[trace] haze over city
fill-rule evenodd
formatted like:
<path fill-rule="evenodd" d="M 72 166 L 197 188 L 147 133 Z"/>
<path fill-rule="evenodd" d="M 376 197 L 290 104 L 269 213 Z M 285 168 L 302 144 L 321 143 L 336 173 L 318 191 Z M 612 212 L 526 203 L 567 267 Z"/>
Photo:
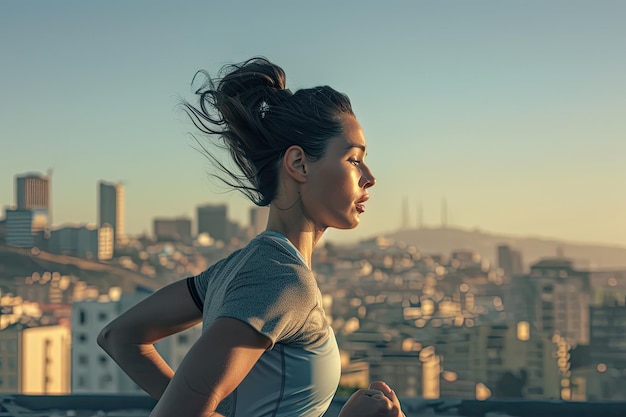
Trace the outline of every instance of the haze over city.
<path fill-rule="evenodd" d="M 330 233 L 332 239 L 352 240 L 399 228 L 406 200 L 410 228 L 417 226 L 417 207 L 421 204 L 425 226 L 439 226 L 442 201 L 447 201 L 449 225 L 490 231 L 626 246 L 626 140 L 626 57 L 621 51 L 626 40 L 626 4 L 620 1 L 474 2 L 330 2 L 304 3 L 277 1 L 235 3 L 146 1 L 93 3 L 67 1 L 56 3 L 6 2 L 0 3 L 0 54 L 4 57 L 0 86 L 0 208 L 14 204 L 14 175 L 51 169 L 53 223 L 96 222 L 98 180 L 119 181 L 125 185 L 126 233 L 150 232 L 152 217 L 192 215 L 197 204 L 228 203 L 232 218 L 244 222 L 250 204 L 236 193 L 224 193 L 208 179 L 209 163 L 194 147 L 194 127 L 178 106 L 181 96 L 193 102 L 191 81 L 197 69 L 207 69 L 213 76 L 222 65 L 262 54 L 285 68 L 290 89 L 327 84 L 349 95 L 368 139 L 368 162 L 378 179 L 358 230 Z"/>

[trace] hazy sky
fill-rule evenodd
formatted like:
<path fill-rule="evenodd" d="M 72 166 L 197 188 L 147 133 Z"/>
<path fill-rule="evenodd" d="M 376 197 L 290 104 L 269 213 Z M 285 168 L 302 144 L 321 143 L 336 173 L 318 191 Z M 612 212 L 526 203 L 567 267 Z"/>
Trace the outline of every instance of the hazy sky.
<path fill-rule="evenodd" d="M 223 194 L 208 178 L 209 162 L 193 148 L 193 127 L 177 106 L 180 96 L 193 100 L 190 82 L 198 68 L 214 72 L 225 64 L 262 54 L 285 68 L 290 89 L 327 84 L 348 94 L 368 139 L 368 161 L 378 179 L 358 230 L 330 233 L 332 239 L 350 240 L 400 228 L 404 200 L 408 200 L 409 225 L 416 227 L 418 203 L 422 205 L 425 226 L 439 225 L 442 199 L 447 198 L 449 225 L 495 232 L 562 238 L 569 240 L 626 244 L 626 1 L 358 1 L 105 1 L 0 1 L 0 208 L 14 204 L 14 174 L 53 169 L 53 222 L 96 222 L 97 180 L 125 182 L 127 233 L 150 231 L 154 216 L 194 215 L 197 204 L 227 202 L 231 218 L 244 223 L 249 204 L 236 193 Z"/>

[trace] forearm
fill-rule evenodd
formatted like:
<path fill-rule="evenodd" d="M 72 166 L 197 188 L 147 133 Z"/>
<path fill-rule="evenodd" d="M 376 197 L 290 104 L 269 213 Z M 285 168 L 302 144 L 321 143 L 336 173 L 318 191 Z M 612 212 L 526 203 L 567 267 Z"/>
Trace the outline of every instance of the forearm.
<path fill-rule="evenodd" d="M 99 340 L 100 345 L 132 380 L 151 396 L 156 399 L 160 399 L 162 395 L 173 376 L 174 372 L 157 351 L 152 344 L 130 344 L 116 343 L 112 341 L 103 342 Z"/>

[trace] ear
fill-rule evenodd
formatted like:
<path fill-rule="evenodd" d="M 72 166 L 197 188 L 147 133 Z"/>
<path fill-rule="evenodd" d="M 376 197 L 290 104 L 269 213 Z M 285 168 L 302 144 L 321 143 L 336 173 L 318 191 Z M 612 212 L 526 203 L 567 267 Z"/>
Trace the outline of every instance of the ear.
<path fill-rule="evenodd" d="M 306 154 L 300 146 L 292 145 L 285 152 L 283 159 L 283 165 L 288 176 L 292 178 L 297 182 L 302 183 L 306 182 L 308 173 L 307 161 Z"/>

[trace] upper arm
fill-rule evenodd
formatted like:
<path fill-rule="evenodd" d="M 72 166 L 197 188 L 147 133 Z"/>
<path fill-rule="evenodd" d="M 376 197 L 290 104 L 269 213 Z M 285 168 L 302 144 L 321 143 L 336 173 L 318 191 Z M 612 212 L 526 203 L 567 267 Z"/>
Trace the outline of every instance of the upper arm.
<path fill-rule="evenodd" d="M 198 323 L 202 317 L 202 313 L 195 304 L 185 280 L 179 280 L 162 288 L 126 311 L 106 326 L 101 332 L 98 339 L 101 345 L 108 339 L 114 338 L 117 343 L 131 343 L 136 344 L 153 343 L 164 337 L 184 330 Z"/>
<path fill-rule="evenodd" d="M 271 343 L 269 339 L 258 332 L 249 325 L 237 319 L 222 316 L 214 322 L 188 352 L 153 412 L 150 416 L 191 415 L 205 416 L 214 411 L 218 404 L 239 385 Z"/>

